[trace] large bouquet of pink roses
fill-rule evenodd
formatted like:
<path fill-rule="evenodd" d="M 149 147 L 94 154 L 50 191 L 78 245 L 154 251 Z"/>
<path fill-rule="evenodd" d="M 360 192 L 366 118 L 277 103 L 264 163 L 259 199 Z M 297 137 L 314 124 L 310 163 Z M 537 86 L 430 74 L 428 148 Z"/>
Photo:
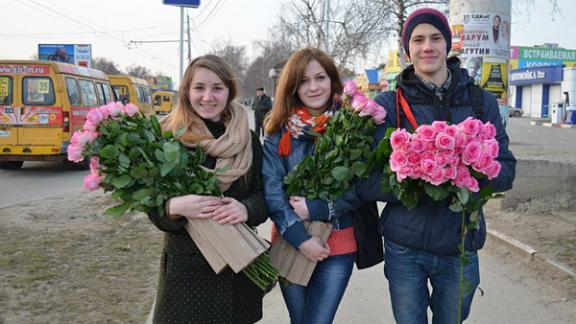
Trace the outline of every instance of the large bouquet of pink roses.
<path fill-rule="evenodd" d="M 373 136 L 376 130 L 376 126 L 385 122 L 386 110 L 373 100 L 368 98 L 359 90 L 354 82 L 349 79 L 344 86 L 342 100 L 342 105 L 330 120 L 323 134 L 314 134 L 316 138 L 312 156 L 306 156 L 285 178 L 288 194 L 304 196 L 310 199 L 318 198 L 333 201 L 341 197 L 350 187 L 354 177 L 363 177 L 368 175 L 369 167 L 368 161 L 372 153 L 370 146 L 373 142 Z"/>
<path fill-rule="evenodd" d="M 161 215 L 165 214 L 164 203 L 168 198 L 189 194 L 221 196 L 217 177 L 201 168 L 204 157 L 202 150 L 185 148 L 171 132 L 163 132 L 155 116 L 145 117 L 135 105 L 115 102 L 89 111 L 83 130 L 74 133 L 68 148 L 68 159 L 75 162 L 82 162 L 85 157 L 90 159 L 90 174 L 84 178 L 84 188 L 91 190 L 102 189 L 107 192 L 112 192 L 112 197 L 118 200 L 119 204 L 108 209 L 106 213 L 113 216 L 120 216 L 130 210 L 146 212 L 156 211 Z M 245 224 L 219 224 L 211 219 L 189 219 L 186 228 L 194 241 L 214 271 L 218 273 L 226 267 L 230 267 L 237 273 L 241 271 L 264 291 L 276 281 L 276 271 L 269 261 L 266 252 L 269 245 Z"/>
<path fill-rule="evenodd" d="M 467 231 L 478 228 L 479 212 L 481 207 L 494 196 L 490 185 L 482 185 L 483 179 L 493 179 L 498 176 L 501 166 L 497 159 L 500 145 L 495 138 L 497 129 L 490 122 L 484 123 L 471 117 L 456 125 L 450 125 L 443 121 L 436 121 L 431 124 L 418 126 L 413 134 L 403 129 L 389 129 L 384 139 L 380 142 L 375 154 L 375 161 L 383 168 L 382 191 L 392 192 L 407 208 L 415 208 L 421 198 L 428 197 L 436 201 L 450 199 L 450 210 L 461 214 L 460 241 L 460 304 L 459 311 L 461 312 L 462 295 L 465 285 L 463 267 L 467 261 L 464 244 Z"/>
<path fill-rule="evenodd" d="M 409 208 L 415 207 L 421 197 L 428 196 L 437 201 L 452 197 L 453 201 L 452 209 L 459 212 L 465 207 L 471 210 L 478 210 L 492 195 L 488 187 L 480 188 L 480 181 L 484 178 L 493 179 L 499 174 L 501 166 L 497 160 L 499 145 L 495 138 L 496 129 L 490 122 L 484 123 L 471 117 L 457 125 L 450 125 L 443 121 L 436 121 L 429 125 L 420 125 L 413 134 L 403 129 L 390 129 L 384 139 L 380 143 L 375 155 L 376 159 L 383 168 L 385 176 L 382 183 L 383 190 L 390 191 Z M 471 193 L 477 193 L 476 198 L 472 199 Z"/>

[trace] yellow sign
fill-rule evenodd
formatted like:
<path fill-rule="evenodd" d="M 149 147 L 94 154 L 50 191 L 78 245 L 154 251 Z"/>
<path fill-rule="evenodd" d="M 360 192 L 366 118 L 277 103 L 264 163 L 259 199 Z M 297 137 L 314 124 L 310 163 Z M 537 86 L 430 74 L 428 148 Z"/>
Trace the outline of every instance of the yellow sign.
<path fill-rule="evenodd" d="M 483 62 L 482 66 L 482 70 L 481 87 L 496 96 L 497 99 L 504 100 L 506 99 L 507 87 L 507 64 L 498 62 Z"/>
<path fill-rule="evenodd" d="M 388 51 L 386 64 L 385 69 L 385 73 L 397 73 L 401 72 L 402 68 L 400 64 L 398 54 L 398 50 L 390 50 L 392 51 Z"/>
<path fill-rule="evenodd" d="M 3 77 L 1 78 L 0 79 L 0 97 L 8 97 L 9 95 L 9 80 L 7 77 Z"/>
<path fill-rule="evenodd" d="M 49 88 L 49 79 L 38 79 L 37 82 L 37 87 L 38 91 L 37 92 L 42 94 L 46 94 L 50 93 Z"/>

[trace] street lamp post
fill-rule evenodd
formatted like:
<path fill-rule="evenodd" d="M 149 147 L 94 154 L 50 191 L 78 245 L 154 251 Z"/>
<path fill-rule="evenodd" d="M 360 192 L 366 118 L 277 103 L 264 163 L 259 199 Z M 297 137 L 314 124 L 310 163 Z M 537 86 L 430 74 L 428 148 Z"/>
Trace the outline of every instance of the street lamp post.
<path fill-rule="evenodd" d="M 268 71 L 268 75 L 270 79 L 271 78 L 273 82 L 273 87 L 272 92 L 273 92 L 272 96 L 275 96 L 276 88 L 276 81 L 278 77 L 278 70 L 274 67 Z"/>

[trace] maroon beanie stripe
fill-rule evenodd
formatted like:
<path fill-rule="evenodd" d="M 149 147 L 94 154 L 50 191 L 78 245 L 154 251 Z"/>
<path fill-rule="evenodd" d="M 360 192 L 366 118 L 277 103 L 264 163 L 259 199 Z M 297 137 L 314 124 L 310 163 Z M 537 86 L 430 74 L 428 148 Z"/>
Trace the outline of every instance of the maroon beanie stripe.
<path fill-rule="evenodd" d="M 447 54 L 451 48 L 451 32 L 449 24 L 445 16 L 439 10 L 428 8 L 423 8 L 414 11 L 409 15 L 404 24 L 402 34 L 402 42 L 406 54 L 410 57 L 409 46 L 409 41 L 412 33 L 416 26 L 423 23 L 429 24 L 438 29 L 446 40 L 447 48 Z"/>

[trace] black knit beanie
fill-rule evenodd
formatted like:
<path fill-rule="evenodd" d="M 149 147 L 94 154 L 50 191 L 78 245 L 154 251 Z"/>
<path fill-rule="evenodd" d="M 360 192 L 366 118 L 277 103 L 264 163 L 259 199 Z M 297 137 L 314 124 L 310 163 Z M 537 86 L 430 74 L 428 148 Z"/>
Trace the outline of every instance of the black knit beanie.
<path fill-rule="evenodd" d="M 418 24 L 426 23 L 432 25 L 440 31 L 446 41 L 447 51 L 447 55 L 451 48 L 451 30 L 448 22 L 443 13 L 435 9 L 429 8 L 423 8 L 414 11 L 409 15 L 404 24 L 402 34 L 402 42 L 406 54 L 410 57 L 409 46 L 409 41 L 412 33 Z"/>

